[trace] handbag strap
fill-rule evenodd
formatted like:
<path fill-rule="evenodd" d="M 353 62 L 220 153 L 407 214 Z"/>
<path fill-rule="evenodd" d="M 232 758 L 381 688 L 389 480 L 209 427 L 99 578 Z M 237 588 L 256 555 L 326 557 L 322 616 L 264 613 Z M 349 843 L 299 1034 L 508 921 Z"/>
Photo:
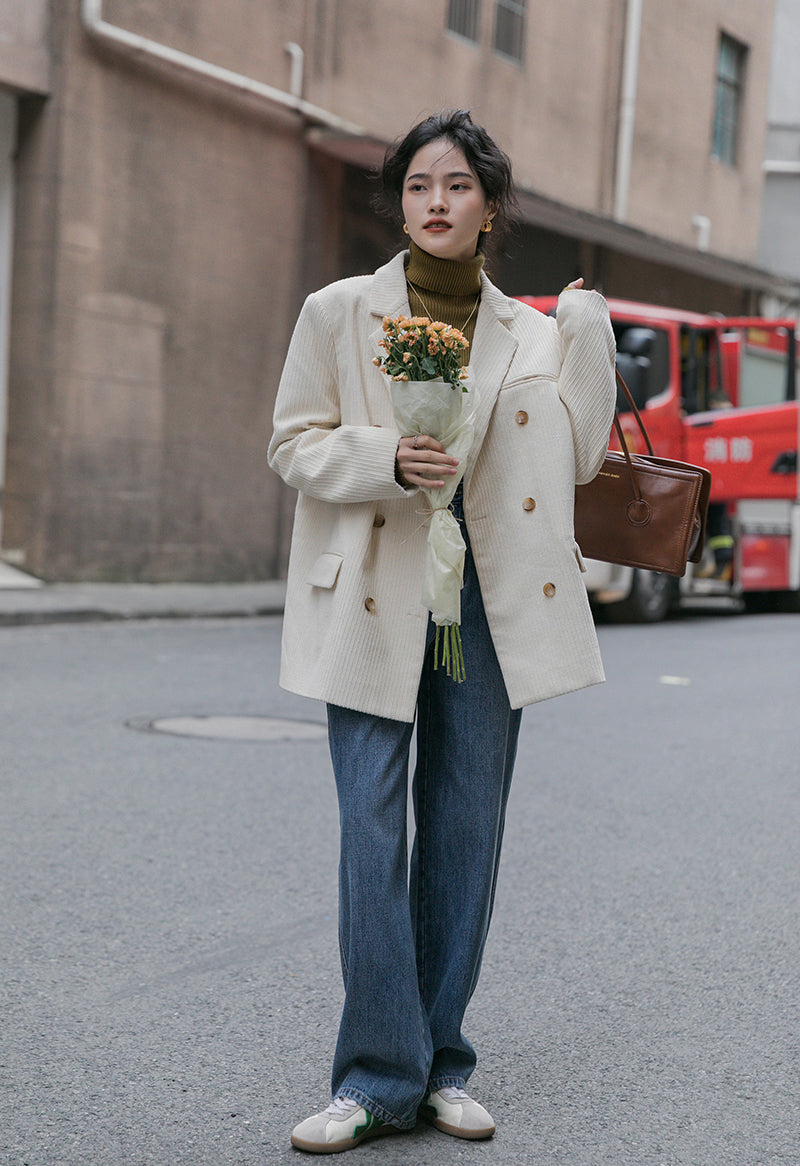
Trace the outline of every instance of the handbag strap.
<path fill-rule="evenodd" d="M 629 508 L 629 519 L 636 524 L 643 523 L 649 520 L 650 506 L 643 499 L 634 469 L 632 458 L 621 425 L 618 411 L 615 407 L 614 424 L 619 440 L 622 453 L 626 461 L 631 487 L 634 502 L 639 504 L 641 509 L 637 511 L 632 502 Z M 616 379 L 628 401 L 635 416 L 650 455 L 654 455 L 653 447 L 639 410 L 628 387 L 618 369 L 615 368 Z M 633 516 L 640 514 L 639 519 Z"/>
<path fill-rule="evenodd" d="M 650 455 L 654 457 L 654 450 L 650 438 L 639 410 L 629 389 L 619 370 L 615 368 L 616 379 L 628 402 L 635 417 Z M 627 450 L 619 418 L 619 411 L 615 409 L 614 423 L 623 451 Z"/>

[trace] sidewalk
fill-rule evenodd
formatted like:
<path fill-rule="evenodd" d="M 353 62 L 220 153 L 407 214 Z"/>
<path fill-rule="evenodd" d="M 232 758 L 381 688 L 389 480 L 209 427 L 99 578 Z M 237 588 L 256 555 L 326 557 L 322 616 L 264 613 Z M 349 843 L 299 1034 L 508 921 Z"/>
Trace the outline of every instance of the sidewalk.
<path fill-rule="evenodd" d="M 283 613 L 285 581 L 270 581 L 235 584 L 173 583 L 156 584 L 138 583 L 64 583 L 46 584 L 0 561 L 0 626 L 41 623 L 161 618 L 251 617 Z"/>

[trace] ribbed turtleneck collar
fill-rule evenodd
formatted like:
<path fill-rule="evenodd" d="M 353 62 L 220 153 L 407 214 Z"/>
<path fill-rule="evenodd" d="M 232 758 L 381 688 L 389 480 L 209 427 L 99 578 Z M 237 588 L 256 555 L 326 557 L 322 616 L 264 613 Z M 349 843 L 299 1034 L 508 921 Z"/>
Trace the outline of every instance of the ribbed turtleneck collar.
<path fill-rule="evenodd" d="M 414 285 L 443 295 L 458 296 L 475 295 L 480 289 L 481 284 L 480 277 L 485 258 L 483 254 L 477 254 L 470 260 L 459 262 L 433 256 L 410 241 L 410 259 L 406 268 L 406 279 Z"/>

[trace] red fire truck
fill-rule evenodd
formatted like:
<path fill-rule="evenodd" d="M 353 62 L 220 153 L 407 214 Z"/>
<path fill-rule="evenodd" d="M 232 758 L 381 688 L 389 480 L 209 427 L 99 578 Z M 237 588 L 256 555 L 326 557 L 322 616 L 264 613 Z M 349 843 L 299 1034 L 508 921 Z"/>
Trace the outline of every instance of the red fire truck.
<path fill-rule="evenodd" d="M 608 300 L 618 349 L 617 364 L 644 417 L 656 454 L 704 466 L 712 472 L 707 545 L 702 562 L 689 568 L 682 579 L 591 561 L 586 578 L 590 597 L 613 619 L 634 622 L 661 621 L 686 596 L 737 596 L 749 610 L 800 610 L 800 500 L 797 463 L 800 426 L 796 388 L 797 343 L 794 320 L 705 315 L 623 301 Z M 643 440 L 623 397 L 618 403 L 625 439 L 632 451 L 642 452 Z M 519 297 L 545 313 L 554 311 L 554 298 Z"/>

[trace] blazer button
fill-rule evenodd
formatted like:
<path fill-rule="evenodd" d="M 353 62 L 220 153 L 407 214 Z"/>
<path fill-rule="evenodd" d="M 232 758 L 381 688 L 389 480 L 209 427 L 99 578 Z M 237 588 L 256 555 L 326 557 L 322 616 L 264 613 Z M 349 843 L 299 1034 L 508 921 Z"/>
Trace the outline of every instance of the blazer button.
<path fill-rule="evenodd" d="M 376 514 L 373 521 L 373 527 L 378 528 L 382 527 L 385 523 L 386 520 L 384 515 L 380 514 Z"/>
<path fill-rule="evenodd" d="M 515 419 L 518 425 L 525 425 L 528 421 L 528 416 L 527 411 L 521 410 L 515 414 Z"/>
<path fill-rule="evenodd" d="M 529 497 L 523 500 L 522 506 L 525 511 L 533 511 L 536 506 L 536 501 L 532 498 Z"/>
<path fill-rule="evenodd" d="M 551 598 L 556 594 L 556 588 L 554 584 L 548 581 L 543 588 L 543 592 L 546 597 Z"/>
<path fill-rule="evenodd" d="M 372 612 L 376 611 L 376 603 L 372 597 L 366 597 L 364 605 L 367 611 Z"/>

